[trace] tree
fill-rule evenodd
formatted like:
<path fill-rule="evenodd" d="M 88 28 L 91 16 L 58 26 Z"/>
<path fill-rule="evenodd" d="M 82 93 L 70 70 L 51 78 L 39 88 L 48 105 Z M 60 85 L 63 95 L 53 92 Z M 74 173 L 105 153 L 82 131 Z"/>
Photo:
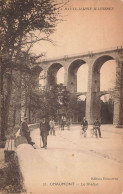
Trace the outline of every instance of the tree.
<path fill-rule="evenodd" d="M 40 116 L 43 114 L 45 114 L 50 116 L 52 115 L 57 121 L 58 119 L 58 111 L 64 106 L 65 106 L 64 92 L 64 88 L 66 88 L 61 84 L 57 84 L 50 87 L 51 88 L 46 88 L 46 89 L 40 92 L 39 91 L 40 105 L 39 117 Z"/>
<path fill-rule="evenodd" d="M 56 3 L 56 1 L 52 0 L 8 0 L 6 1 L 2 1 L 1 4 L 1 38 L 1 52 L 5 54 L 6 53 L 10 58 L 13 57 L 17 57 L 17 56 L 22 48 L 28 50 L 24 47 L 26 47 L 30 48 L 30 45 L 34 44 L 38 41 L 42 40 L 46 40 L 51 41 L 48 36 L 55 31 L 55 28 L 56 24 L 59 20 L 58 16 L 60 12 L 60 7 L 63 6 L 63 3 Z"/>
<path fill-rule="evenodd" d="M 31 111 L 36 113 L 36 117 L 40 119 L 42 115 L 47 114 L 45 115 L 53 116 L 57 121 L 59 118 L 59 113 L 61 112 L 65 114 L 67 114 L 69 101 L 70 97 L 70 93 L 67 91 L 65 86 L 62 85 L 64 84 L 57 84 L 49 88 L 45 88 L 45 89 L 40 91 L 37 93 L 31 92 L 31 100 L 29 106 Z"/>
<path fill-rule="evenodd" d="M 1 1 L 0 16 L 0 31 L 1 35 L 0 46 L 1 51 L 0 56 L 0 71 L 1 75 L 0 76 L 1 80 L 0 84 L 1 100 L 1 138 L 4 139 L 5 135 L 4 133 L 6 128 L 7 118 L 5 115 L 8 115 L 11 94 L 12 88 L 12 72 L 14 68 L 18 68 L 20 71 L 26 67 L 30 60 L 33 65 L 36 61 L 42 54 L 39 56 L 30 57 L 31 50 L 35 43 L 42 41 L 48 41 L 53 42 L 50 38 L 50 34 L 51 34 L 55 31 L 55 27 L 57 23 L 61 21 L 60 14 L 60 9 L 64 4 L 64 2 L 58 4 L 57 1 L 51 0 L 6 0 Z M 5 100 L 4 82 L 6 74 L 9 74 L 9 78 L 7 94 Z"/>
<path fill-rule="evenodd" d="M 30 114 L 29 119 L 30 117 L 30 122 L 38 122 L 44 114 L 50 117 L 51 116 L 53 116 L 56 121 L 59 122 L 60 120 L 61 115 L 65 115 L 68 119 L 72 118 L 74 114 L 77 114 L 80 122 L 83 116 L 84 118 L 85 114 L 85 108 L 86 102 L 79 99 L 77 95 L 70 93 L 67 89 L 63 84 L 58 84 L 51 86 L 41 90 L 36 93 L 36 92 L 31 91 L 30 100 L 27 105 L 29 109 Z M 33 121 L 32 119 L 33 117 Z"/>

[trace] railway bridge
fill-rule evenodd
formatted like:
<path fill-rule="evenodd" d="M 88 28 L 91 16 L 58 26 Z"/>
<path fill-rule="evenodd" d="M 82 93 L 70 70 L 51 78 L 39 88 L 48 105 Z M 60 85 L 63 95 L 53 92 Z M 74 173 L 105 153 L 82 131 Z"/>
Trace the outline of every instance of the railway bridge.
<path fill-rule="evenodd" d="M 32 70 L 34 73 L 34 78 L 38 86 L 39 75 L 42 70 L 44 72 L 45 84 L 47 86 L 51 86 L 56 83 L 57 83 L 57 75 L 56 77 L 58 70 L 62 67 L 64 67 L 64 84 L 71 93 L 77 93 L 77 72 L 80 66 L 86 64 L 88 65 L 88 83 L 87 92 L 83 94 L 86 95 L 86 116 L 90 124 L 93 123 L 93 120 L 100 115 L 100 97 L 105 94 L 109 94 L 109 91 L 100 91 L 100 70 L 103 64 L 108 61 L 111 60 L 115 60 L 116 64 L 116 88 L 114 92 L 112 93 L 115 93 L 114 98 L 114 109 L 113 124 L 119 124 L 117 123 L 123 124 L 123 87 L 118 87 L 122 85 L 122 83 L 123 71 L 121 67 L 123 66 L 123 51 L 122 47 L 120 48 L 115 48 L 96 51 L 91 52 L 87 52 L 77 55 L 65 56 L 60 58 L 56 58 L 52 59 L 42 60 L 40 64 L 32 68 Z"/>

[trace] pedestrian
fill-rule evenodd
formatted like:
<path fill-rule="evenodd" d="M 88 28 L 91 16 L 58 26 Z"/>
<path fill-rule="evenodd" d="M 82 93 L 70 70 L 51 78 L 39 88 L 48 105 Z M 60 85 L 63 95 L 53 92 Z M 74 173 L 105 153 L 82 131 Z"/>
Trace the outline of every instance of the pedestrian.
<path fill-rule="evenodd" d="M 50 135 L 56 136 L 55 135 L 55 122 L 52 116 L 49 123 L 50 127 Z"/>
<path fill-rule="evenodd" d="M 43 146 L 40 148 L 44 148 L 47 149 L 47 137 L 49 134 L 50 127 L 49 122 L 45 115 L 43 116 L 42 117 L 40 124 L 40 135 L 42 138 Z"/>
<path fill-rule="evenodd" d="M 30 136 L 30 130 L 27 123 L 27 117 L 24 117 L 22 123 L 21 124 L 20 135 L 25 137 L 27 140 L 28 144 L 32 145 L 33 146 L 35 144 L 32 140 Z"/>
<path fill-rule="evenodd" d="M 84 117 L 82 121 L 82 132 L 84 135 L 84 137 L 86 137 L 86 133 L 88 126 L 88 122 L 85 117 Z"/>
<path fill-rule="evenodd" d="M 100 128 L 101 124 L 98 119 L 97 117 L 94 122 L 93 128 L 97 130 L 100 138 L 101 138 L 101 132 Z M 97 135 L 96 136 L 97 138 Z"/>
<path fill-rule="evenodd" d="M 61 130 L 64 130 L 64 127 L 66 123 L 66 119 L 65 115 L 62 115 L 61 120 Z"/>

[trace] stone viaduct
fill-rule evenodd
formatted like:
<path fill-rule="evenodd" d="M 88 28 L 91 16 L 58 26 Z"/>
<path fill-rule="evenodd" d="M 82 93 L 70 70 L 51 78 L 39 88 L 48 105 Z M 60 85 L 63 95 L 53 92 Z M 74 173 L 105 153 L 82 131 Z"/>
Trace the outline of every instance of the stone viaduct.
<path fill-rule="evenodd" d="M 79 55 L 66 56 L 59 58 L 44 60 L 37 66 L 36 65 L 33 69 L 34 75 L 33 79 L 37 80 L 37 84 L 38 83 L 39 75 L 42 70 L 44 71 L 45 82 L 46 86 L 51 86 L 55 83 L 57 82 L 56 77 L 58 70 L 62 67 L 64 67 L 64 84 L 71 93 L 77 93 L 77 71 L 81 65 L 86 64 L 88 64 L 88 88 L 86 93 L 82 93 L 86 95 L 86 117 L 90 124 L 92 124 L 95 118 L 100 116 L 100 97 L 105 94 L 109 93 L 109 91 L 100 91 L 100 70 L 103 64 L 108 61 L 111 60 L 115 60 L 116 62 L 116 88 L 113 93 L 115 94 L 114 97 L 114 109 L 113 124 L 123 124 L 123 87 L 122 83 L 123 71 L 121 67 L 123 67 L 123 51 L 122 47 L 120 48 L 116 48 L 91 52 L 84 53 Z M 120 79 L 120 84 L 119 82 Z"/>

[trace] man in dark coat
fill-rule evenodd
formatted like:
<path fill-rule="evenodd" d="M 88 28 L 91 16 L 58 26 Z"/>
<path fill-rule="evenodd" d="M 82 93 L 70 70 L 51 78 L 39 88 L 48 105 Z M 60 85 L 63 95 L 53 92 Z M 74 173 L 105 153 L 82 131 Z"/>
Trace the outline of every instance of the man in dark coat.
<path fill-rule="evenodd" d="M 66 116 L 64 115 L 62 115 L 61 120 L 61 130 L 65 130 L 64 129 L 66 122 Z"/>
<path fill-rule="evenodd" d="M 101 124 L 97 118 L 96 118 L 94 122 L 94 127 L 93 125 L 94 129 L 97 129 L 100 139 L 101 137 L 101 132 L 100 128 Z"/>
<path fill-rule="evenodd" d="M 31 144 L 32 146 L 36 143 L 32 142 L 32 140 L 30 136 L 30 130 L 27 123 L 27 117 L 24 117 L 24 119 L 21 125 L 20 135 L 24 136 L 27 140 L 28 144 Z"/>
<path fill-rule="evenodd" d="M 85 117 L 84 116 L 82 123 L 82 130 L 84 134 L 84 137 L 86 137 L 86 131 L 88 127 L 88 123 Z"/>
<path fill-rule="evenodd" d="M 40 135 L 42 138 L 43 146 L 41 147 L 47 149 L 47 137 L 49 134 L 50 127 L 48 119 L 46 119 L 46 116 L 42 116 L 42 118 L 40 124 Z"/>
<path fill-rule="evenodd" d="M 83 131 L 86 127 L 86 131 L 88 127 L 88 123 L 85 117 L 84 116 L 82 123 L 82 129 Z"/>

